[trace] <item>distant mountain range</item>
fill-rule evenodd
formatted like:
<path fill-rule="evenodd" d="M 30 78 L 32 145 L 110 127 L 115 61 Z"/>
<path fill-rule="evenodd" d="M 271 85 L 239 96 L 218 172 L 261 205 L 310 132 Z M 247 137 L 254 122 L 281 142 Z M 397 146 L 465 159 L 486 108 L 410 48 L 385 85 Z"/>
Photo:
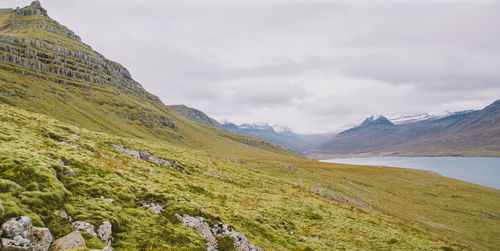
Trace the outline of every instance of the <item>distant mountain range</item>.
<path fill-rule="evenodd" d="M 298 153 L 302 153 L 310 149 L 312 149 L 334 138 L 336 134 L 332 132 L 331 133 L 315 134 L 301 134 L 295 133 L 286 128 L 279 128 L 282 130 L 278 130 L 267 124 L 246 124 L 238 125 L 230 123 L 223 124 L 223 129 L 229 132 L 260 138 L 269 142 L 283 146 Z"/>
<path fill-rule="evenodd" d="M 307 152 L 308 155 L 320 158 L 327 156 L 352 155 L 428 155 L 432 156 L 447 155 L 482 156 L 500 156 L 500 99 L 480 111 L 472 111 L 472 110 L 454 113 L 444 116 L 430 116 L 419 119 L 409 120 L 395 124 L 383 116 L 371 117 L 358 126 L 342 132 L 334 138 Z"/>
<path fill-rule="evenodd" d="M 228 122 L 221 124 L 200 111 L 183 105 L 168 106 L 168 108 L 179 115 L 204 124 L 222 129 L 229 132 L 259 138 L 269 142 L 283 146 L 295 152 L 315 158 L 323 158 L 335 156 L 358 155 L 362 156 L 385 155 L 405 155 L 414 156 L 427 155 L 434 156 L 453 155 L 476 156 L 500 156 L 500 99 L 480 111 L 470 110 L 452 113 L 448 112 L 438 115 L 432 115 L 427 113 L 415 115 L 405 115 L 390 119 L 382 115 L 375 115 L 366 119 L 359 125 L 339 133 L 307 134 L 298 134 L 285 127 L 276 128 L 267 124 L 244 124 L 238 125 Z"/>
<path fill-rule="evenodd" d="M 283 146 L 297 153 L 303 153 L 324 143 L 335 136 L 335 133 L 309 134 L 300 134 L 292 132 L 287 126 L 271 126 L 267 124 L 259 124 L 255 123 L 238 125 L 228 122 L 221 124 L 216 120 L 210 117 L 200 110 L 183 105 L 168 105 L 167 108 L 178 115 L 184 117 L 202 124 L 222 129 L 228 132 L 259 138 L 271 143 Z"/>

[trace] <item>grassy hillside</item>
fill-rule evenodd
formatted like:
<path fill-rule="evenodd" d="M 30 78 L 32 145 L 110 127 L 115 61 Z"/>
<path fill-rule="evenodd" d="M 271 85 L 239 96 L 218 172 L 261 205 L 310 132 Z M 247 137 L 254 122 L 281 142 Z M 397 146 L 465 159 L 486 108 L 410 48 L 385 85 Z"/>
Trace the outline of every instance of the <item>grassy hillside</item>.
<path fill-rule="evenodd" d="M 499 247 L 500 191 L 446 178 L 428 172 L 391 168 L 336 165 L 283 156 L 279 159 L 272 153 L 267 156 L 247 154 L 243 159 L 223 157 L 208 152 L 139 140 L 133 140 L 90 131 L 59 122 L 44 115 L 32 113 L 6 105 L 0 105 L 0 142 L 1 221 L 20 215 L 30 215 L 37 225 L 48 226 L 56 237 L 72 232 L 70 223 L 58 215 L 57 210 L 65 209 L 74 220 L 84 220 L 96 224 L 108 219 L 113 225 L 115 241 L 113 247 L 118 250 L 177 247 L 202 250 L 204 242 L 200 235 L 180 225 L 173 215 L 175 213 L 204 216 L 209 219 L 219 219 L 241 231 L 256 245 L 268 249 L 311 249 L 318 250 L 359 248 L 364 249 L 495 249 Z M 188 171 L 184 174 L 174 168 L 160 167 L 153 163 L 137 159 L 114 149 L 110 144 L 117 144 L 132 149 L 148 152 L 160 158 L 176 162 Z M 167 211 L 157 216 L 140 206 L 145 202 L 162 204 Z M 64 168 L 58 162 L 58 158 L 74 170 L 76 175 L 69 177 L 61 174 Z M 90 247 L 103 245 L 95 240 L 89 240 Z M 328 199 L 331 197 L 349 200 L 344 202 Z M 110 202 L 100 196 L 115 200 Z"/>
<path fill-rule="evenodd" d="M 30 215 L 35 225 L 48 227 L 56 238 L 73 231 L 70 220 L 61 216 L 59 210 L 63 209 L 75 220 L 87 221 L 96 225 L 108 219 L 113 225 L 114 250 L 204 250 L 206 242 L 198 232 L 181 225 L 175 214 L 202 216 L 209 222 L 221 221 L 244 233 L 253 244 L 268 250 L 394 249 L 411 250 L 461 249 L 494 250 L 500 248 L 500 191 L 440 176 L 429 172 L 394 168 L 339 165 L 323 163 L 303 158 L 284 148 L 249 137 L 229 133 L 182 118 L 168 111 L 157 97 L 147 92 L 131 78 L 127 70 L 94 51 L 69 30 L 44 15 L 34 16 L 17 15 L 18 11 L 0 12 L 0 106 L 0 223 L 17 216 Z M 119 152 L 112 144 L 133 150 L 139 150 L 169 161 L 177 167 L 163 166 Z M 165 211 L 158 215 L 143 207 L 142 203 L 155 203 L 164 207 Z M 88 248 L 100 248 L 105 244 L 86 234 Z M 65 174 L 69 168 L 75 171 L 73 176 Z M 31 14 L 31 6 L 19 11 L 27 10 Z"/>
<path fill-rule="evenodd" d="M 201 149 L 209 149 L 217 153 L 222 145 L 234 145 L 234 152 L 260 151 L 258 148 L 282 154 L 297 155 L 282 147 L 273 145 L 248 137 L 233 135 L 192 121 L 179 116 L 170 111 L 157 97 L 143 89 L 141 85 L 133 80 L 127 70 L 118 64 L 108 60 L 80 41 L 80 39 L 68 29 L 46 16 L 17 16 L 12 12 L 0 13 L 0 101 L 32 111 L 49 115 L 63 121 L 96 131 L 109 133 L 126 137 L 159 142 L 164 142 Z M 29 6 L 21 10 L 33 8 Z"/>

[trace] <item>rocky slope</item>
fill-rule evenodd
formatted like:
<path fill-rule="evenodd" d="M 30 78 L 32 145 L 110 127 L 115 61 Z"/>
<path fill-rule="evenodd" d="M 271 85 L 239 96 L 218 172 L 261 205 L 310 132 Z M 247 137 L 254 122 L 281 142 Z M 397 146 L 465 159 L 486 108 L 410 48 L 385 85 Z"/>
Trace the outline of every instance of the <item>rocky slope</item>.
<path fill-rule="evenodd" d="M 330 155 L 445 155 L 484 156 L 500 156 L 500 99 L 480 111 L 469 111 L 456 113 L 449 116 L 395 125 L 383 116 L 377 119 L 369 118 L 359 126 L 345 131 L 339 134 L 335 138 L 308 152 L 317 157 L 322 157 Z"/>

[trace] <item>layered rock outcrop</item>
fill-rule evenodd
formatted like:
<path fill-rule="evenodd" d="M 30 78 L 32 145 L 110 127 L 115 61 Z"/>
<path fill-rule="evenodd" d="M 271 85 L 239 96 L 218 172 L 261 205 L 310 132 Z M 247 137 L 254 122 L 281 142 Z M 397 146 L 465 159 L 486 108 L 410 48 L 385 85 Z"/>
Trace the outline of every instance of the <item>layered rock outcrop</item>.
<path fill-rule="evenodd" d="M 24 74 L 39 76 L 39 71 L 47 73 L 46 79 L 68 84 L 77 84 L 78 80 L 97 84 L 117 87 L 120 91 L 137 96 L 144 97 L 158 103 L 162 103 L 158 97 L 145 91 L 141 85 L 132 79 L 129 71 L 119 64 L 108 60 L 89 46 L 81 42 L 80 37 L 66 27 L 49 18 L 45 9 L 41 8 L 40 2 L 36 1 L 29 6 L 12 11 L 12 15 L 0 30 L 0 60 L 13 65 L 7 70 L 16 70 L 15 65 L 23 66 L 23 69 L 16 69 Z M 43 31 L 33 34 L 36 39 L 21 38 L 8 35 L 23 29 L 29 29 Z M 59 35 L 62 39 L 53 39 L 47 40 L 47 36 L 43 36 L 43 32 Z M 27 19 L 26 16 L 38 16 L 38 19 Z M 26 71 L 27 67 L 33 71 Z"/>

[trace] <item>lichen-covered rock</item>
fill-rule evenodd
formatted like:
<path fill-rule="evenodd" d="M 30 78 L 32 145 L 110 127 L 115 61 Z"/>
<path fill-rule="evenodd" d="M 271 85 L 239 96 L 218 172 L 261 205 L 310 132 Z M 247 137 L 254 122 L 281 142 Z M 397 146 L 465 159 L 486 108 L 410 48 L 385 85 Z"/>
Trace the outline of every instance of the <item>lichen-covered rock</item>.
<path fill-rule="evenodd" d="M 164 159 L 158 158 L 149 153 L 136 150 L 127 149 L 122 146 L 114 144 L 111 144 L 112 147 L 121 152 L 125 153 L 134 157 L 138 159 L 140 159 L 158 164 L 160 166 L 169 167 L 173 167 L 182 172 L 185 173 L 186 171 L 183 167 L 178 165 L 174 162 L 169 161 Z"/>
<path fill-rule="evenodd" d="M 23 237 L 25 239 L 29 239 L 31 235 L 31 231 L 32 227 L 31 218 L 28 216 L 21 216 L 19 219 L 13 218 L 9 220 L 2 225 L 3 237 L 10 239 L 14 239 L 14 237 L 19 236 Z"/>
<path fill-rule="evenodd" d="M 62 218 L 71 222 L 72 221 L 72 217 L 68 215 L 68 214 L 64 209 L 60 209 L 62 210 L 59 210 L 59 214 Z"/>
<path fill-rule="evenodd" d="M 91 224 L 87 222 L 83 221 L 76 221 L 72 223 L 72 226 L 78 230 L 87 232 L 88 233 L 92 235 L 97 237 L 97 234 L 95 233 L 94 226 Z"/>
<path fill-rule="evenodd" d="M 15 239 L 7 239 L 5 238 L 1 239 L 1 250 L 4 251 L 22 251 L 27 250 L 31 251 L 34 250 L 34 245 L 28 240 L 20 236 L 16 236 Z"/>
<path fill-rule="evenodd" d="M 202 235 L 207 241 L 207 251 L 219 250 L 217 248 L 218 246 L 216 237 L 231 237 L 234 241 L 234 248 L 239 251 L 262 251 L 263 249 L 253 245 L 242 232 L 236 231 L 230 226 L 221 222 L 217 224 L 209 224 L 209 222 L 205 222 L 203 217 L 193 217 L 188 215 L 184 215 L 174 214 L 181 222 L 183 226 L 191 227 L 196 231 L 202 234 Z"/>
<path fill-rule="evenodd" d="M 30 238 L 31 243 L 33 243 L 35 248 L 34 247 L 34 251 L 47 251 L 51 244 L 53 240 L 52 234 L 48 228 L 32 227 L 32 234 Z"/>
<path fill-rule="evenodd" d="M 155 214 L 159 214 L 163 212 L 165 210 L 163 206 L 156 204 L 152 203 L 154 204 L 143 203 L 141 207 L 148 208 L 154 212 Z"/>
<path fill-rule="evenodd" d="M 75 231 L 61 238 L 56 240 L 51 246 L 50 249 L 52 251 L 61 251 L 69 249 L 78 248 L 86 248 L 86 245 L 84 240 L 80 232 L 79 231 Z"/>
<path fill-rule="evenodd" d="M 62 166 L 65 170 L 61 172 L 61 174 L 69 177 L 73 177 L 74 175 L 74 170 L 70 167 L 65 164 L 63 160 L 59 159 L 55 161 Z"/>
<path fill-rule="evenodd" d="M 207 251 L 213 251 L 217 250 L 217 241 L 211 230 L 210 226 L 205 222 L 203 222 L 204 218 L 202 217 L 197 217 L 197 218 L 187 215 L 180 216 L 179 214 L 175 214 L 176 217 L 180 220 L 182 225 L 185 226 L 193 228 L 193 229 L 201 234 L 207 241 L 206 245 L 207 247 Z"/>
<path fill-rule="evenodd" d="M 47 13 L 47 12 L 43 7 L 42 9 L 41 5 L 39 1 L 33 1 L 30 6 L 29 6 L 22 8 L 17 8 L 14 13 L 14 17 L 19 16 L 48 16 Z"/>
<path fill-rule="evenodd" d="M 104 221 L 99 227 L 97 231 L 97 237 L 103 241 L 106 245 L 111 245 L 111 241 L 112 227 L 111 223 L 108 221 Z"/>

